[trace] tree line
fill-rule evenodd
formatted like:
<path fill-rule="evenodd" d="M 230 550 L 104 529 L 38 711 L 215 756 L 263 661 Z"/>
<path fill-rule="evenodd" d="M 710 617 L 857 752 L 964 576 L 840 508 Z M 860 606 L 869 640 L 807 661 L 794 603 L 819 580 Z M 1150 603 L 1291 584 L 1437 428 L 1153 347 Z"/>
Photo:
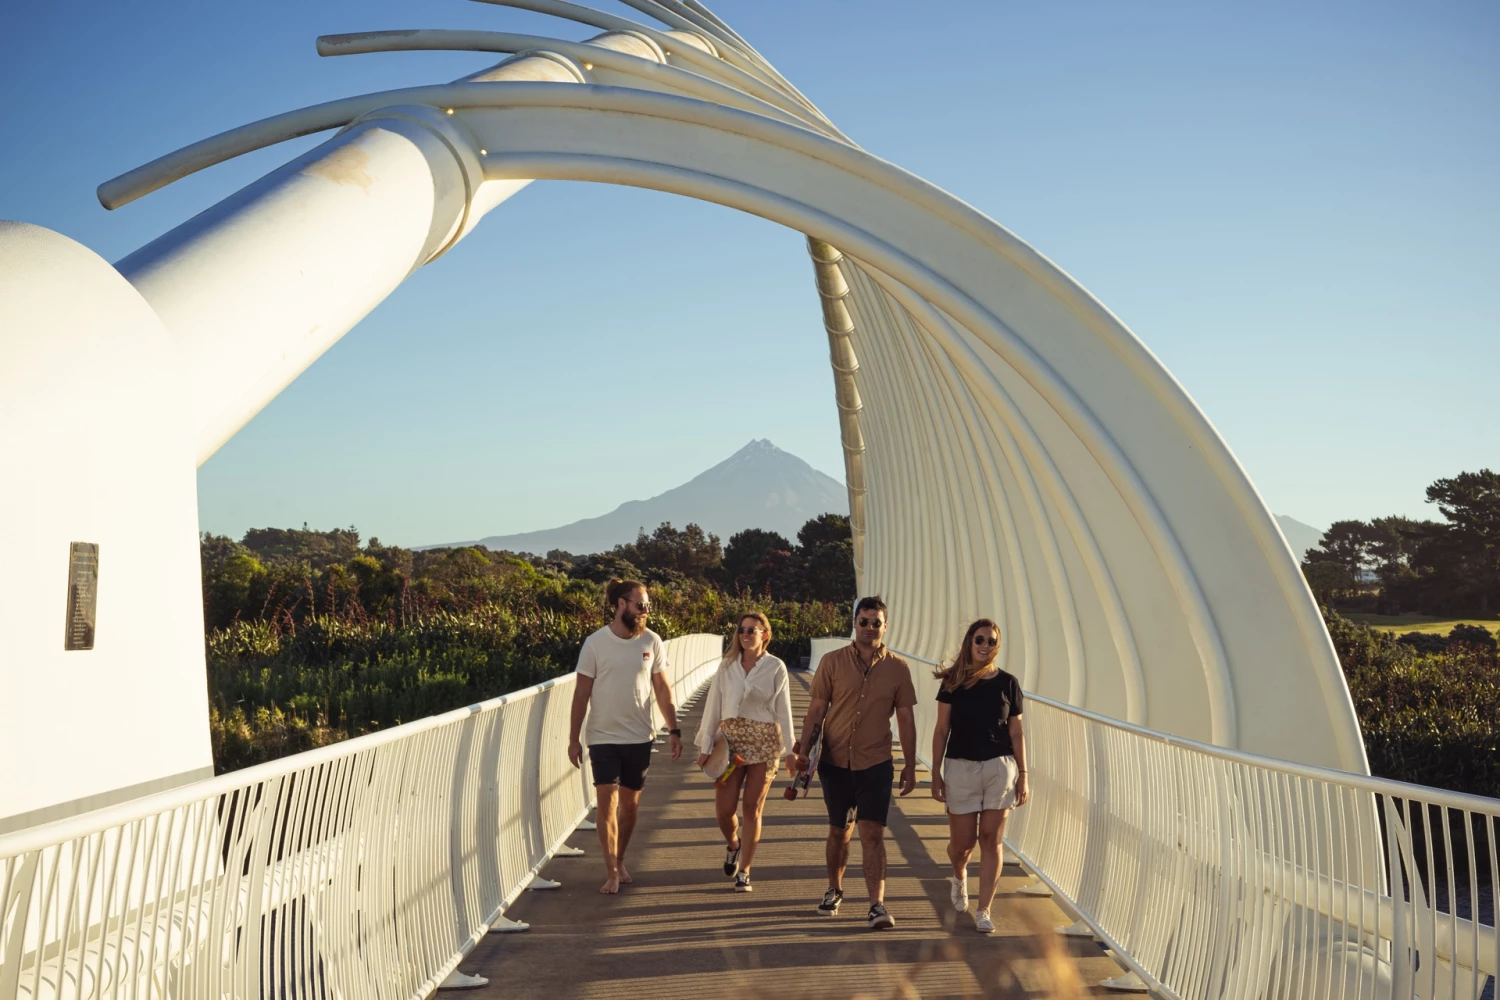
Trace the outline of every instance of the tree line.
<path fill-rule="evenodd" d="M 1436 505 L 1444 520 L 1417 520 L 1401 516 L 1334 522 L 1315 548 L 1305 551 L 1302 569 L 1319 602 L 1346 610 L 1366 610 L 1381 614 L 1473 615 L 1487 617 L 1500 610 L 1500 474 L 1484 469 L 1437 480 L 1426 489 L 1426 501 Z"/>
<path fill-rule="evenodd" d="M 543 563 L 589 579 L 638 578 L 650 584 L 696 581 L 711 584 L 728 592 L 760 595 L 775 601 L 852 602 L 855 596 L 852 535 L 849 517 L 828 512 L 807 521 L 798 531 L 796 544 L 775 531 L 753 528 L 737 532 L 721 547 L 718 537 L 691 523 L 680 530 L 665 522 L 649 534 L 641 529 L 635 542 L 618 545 L 608 553 L 578 557 L 557 549 L 548 553 Z"/>
<path fill-rule="evenodd" d="M 553 579 L 601 584 L 612 578 L 640 579 L 650 585 L 711 586 L 723 592 L 773 601 L 851 603 L 855 596 L 852 535 L 848 517 L 829 513 L 806 521 L 795 544 L 776 532 L 753 528 L 734 534 L 724 547 L 716 536 L 691 523 L 681 530 L 666 522 L 607 552 L 580 556 L 556 549 L 543 555 L 490 550 L 483 546 L 415 550 L 383 545 L 375 536 L 362 546 L 357 528 L 330 530 L 262 528 L 248 530 L 240 542 L 206 533 L 201 541 L 206 626 L 213 630 L 246 619 L 293 619 L 322 611 L 355 611 L 396 620 L 420 611 L 466 607 L 502 593 L 521 564 Z"/>

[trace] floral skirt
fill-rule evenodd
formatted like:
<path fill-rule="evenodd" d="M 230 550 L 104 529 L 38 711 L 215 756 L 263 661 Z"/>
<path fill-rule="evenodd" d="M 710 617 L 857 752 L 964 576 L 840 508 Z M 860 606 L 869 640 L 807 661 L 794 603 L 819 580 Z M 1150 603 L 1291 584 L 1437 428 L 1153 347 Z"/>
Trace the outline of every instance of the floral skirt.
<path fill-rule="evenodd" d="M 775 767 L 781 758 L 783 746 L 783 739 L 779 723 L 750 720 L 737 717 L 723 720 L 719 726 L 733 746 L 735 752 L 743 758 L 745 764 L 767 764 Z"/>

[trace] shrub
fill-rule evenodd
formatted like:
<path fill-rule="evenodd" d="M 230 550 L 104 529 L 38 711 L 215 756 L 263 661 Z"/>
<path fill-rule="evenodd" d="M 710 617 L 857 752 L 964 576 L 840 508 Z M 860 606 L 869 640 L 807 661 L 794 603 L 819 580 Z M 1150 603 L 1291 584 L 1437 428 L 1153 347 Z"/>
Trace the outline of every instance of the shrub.
<path fill-rule="evenodd" d="M 1372 773 L 1394 779 L 1500 798 L 1500 663 L 1493 645 L 1437 638 L 1443 648 L 1426 653 L 1383 632 L 1349 622 L 1330 610 L 1325 615 L 1361 725 Z"/>
<path fill-rule="evenodd" d="M 1482 626 L 1463 623 L 1459 623 L 1450 632 L 1448 638 L 1449 645 L 1460 643 L 1472 645 L 1482 650 L 1496 651 L 1497 646 L 1497 640 L 1495 635 Z"/>
<path fill-rule="evenodd" d="M 241 707 L 236 706 L 225 715 L 215 706 L 210 707 L 210 737 L 216 772 L 221 774 L 343 740 L 349 736 L 348 732 L 318 724 L 311 724 L 299 717 L 285 713 L 275 706 L 255 708 L 248 717 Z"/>
<path fill-rule="evenodd" d="M 1400 636 L 1397 641 L 1402 644 L 1411 647 L 1421 653 L 1443 653 L 1449 648 L 1449 638 L 1437 634 L 1413 631 Z"/>
<path fill-rule="evenodd" d="M 1413 657 L 1380 674 L 1360 676 L 1356 701 L 1372 772 L 1406 781 L 1500 798 L 1500 694 L 1494 658 L 1471 647 L 1455 647 L 1441 654 Z"/>

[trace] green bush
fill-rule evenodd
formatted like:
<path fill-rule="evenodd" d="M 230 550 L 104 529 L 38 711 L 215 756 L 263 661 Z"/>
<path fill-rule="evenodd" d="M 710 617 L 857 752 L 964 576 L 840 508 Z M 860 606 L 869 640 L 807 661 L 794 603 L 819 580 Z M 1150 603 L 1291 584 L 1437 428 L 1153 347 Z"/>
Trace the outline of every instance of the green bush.
<path fill-rule="evenodd" d="M 1402 635 L 1396 640 L 1402 644 L 1408 646 L 1420 653 L 1431 654 L 1446 652 L 1449 647 L 1449 639 L 1438 634 L 1413 631 Z"/>
<path fill-rule="evenodd" d="M 1496 636 L 1483 626 L 1464 623 L 1458 623 L 1450 632 L 1448 637 L 1449 645 L 1459 643 L 1472 645 L 1482 650 L 1495 651 L 1497 647 L 1497 641 Z"/>
<path fill-rule="evenodd" d="M 342 730 L 308 723 L 302 718 L 285 713 L 275 706 L 254 708 L 249 715 L 238 705 L 223 715 L 215 705 L 210 708 L 211 745 L 217 774 L 236 770 L 346 739 L 351 734 Z"/>
<path fill-rule="evenodd" d="M 1325 615 L 1360 722 L 1372 773 L 1394 779 L 1500 798 L 1500 667 L 1494 647 L 1456 635 L 1444 640 L 1441 651 L 1424 652 L 1379 630 L 1357 625 L 1328 610 Z"/>

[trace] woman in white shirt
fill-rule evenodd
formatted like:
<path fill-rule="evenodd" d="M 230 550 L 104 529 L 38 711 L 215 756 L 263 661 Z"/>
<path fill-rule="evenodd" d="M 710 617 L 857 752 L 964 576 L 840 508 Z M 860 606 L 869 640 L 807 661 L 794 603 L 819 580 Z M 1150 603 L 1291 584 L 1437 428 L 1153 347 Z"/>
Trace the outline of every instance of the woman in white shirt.
<path fill-rule="evenodd" d="M 766 651 L 772 636 L 769 620 L 760 611 L 743 614 L 704 701 L 704 714 L 696 738 L 700 753 L 698 767 L 705 765 L 722 728 L 745 763 L 715 785 L 716 819 L 726 841 L 724 873 L 735 878 L 735 891 L 752 891 L 750 871 L 761 830 L 761 820 L 765 799 L 783 758 L 791 757 L 793 733 L 788 671 L 783 661 Z M 737 821 L 736 807 L 743 800 L 743 822 Z"/>

